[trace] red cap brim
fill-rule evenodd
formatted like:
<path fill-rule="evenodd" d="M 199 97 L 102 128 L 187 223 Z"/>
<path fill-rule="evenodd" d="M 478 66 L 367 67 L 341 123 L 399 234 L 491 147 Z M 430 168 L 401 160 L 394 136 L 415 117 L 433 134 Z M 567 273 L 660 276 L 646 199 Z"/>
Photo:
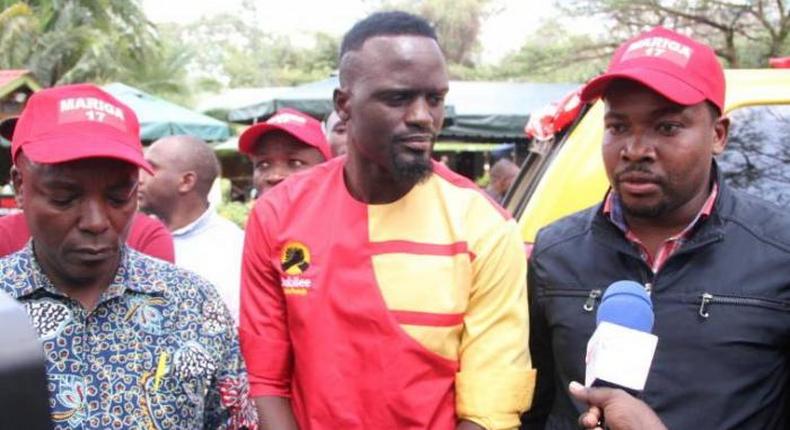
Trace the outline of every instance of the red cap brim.
<path fill-rule="evenodd" d="M 34 141 L 25 143 L 23 150 L 27 158 L 37 163 L 52 164 L 72 161 L 89 158 L 110 158 L 128 162 L 153 174 L 153 168 L 144 158 L 142 152 L 138 149 L 130 147 L 127 143 L 111 139 L 96 140 L 94 136 L 76 136 L 72 134 L 66 136 L 61 136 L 38 139 Z"/>
<path fill-rule="evenodd" d="M 590 103 L 602 97 L 611 82 L 618 79 L 626 79 L 635 81 L 651 89 L 666 98 L 681 105 L 688 106 L 696 104 L 706 100 L 706 96 L 701 92 L 684 81 L 670 74 L 657 70 L 645 68 L 627 69 L 601 75 L 588 82 L 581 93 L 581 99 L 586 103 Z"/>

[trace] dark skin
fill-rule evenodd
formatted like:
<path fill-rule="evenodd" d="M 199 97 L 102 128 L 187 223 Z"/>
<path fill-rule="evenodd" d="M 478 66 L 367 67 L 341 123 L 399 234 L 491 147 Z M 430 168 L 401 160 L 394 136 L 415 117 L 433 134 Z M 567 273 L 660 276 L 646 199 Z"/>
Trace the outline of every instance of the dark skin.
<path fill-rule="evenodd" d="M 17 194 L 17 202 L 23 210 L 31 233 L 36 260 L 57 289 L 78 302 L 87 310 L 93 310 L 101 295 L 110 284 L 120 263 L 120 251 L 137 207 L 138 168 L 130 163 L 106 158 L 94 158 L 49 165 L 32 163 L 20 154 L 12 171 L 12 178 Z"/>
<path fill-rule="evenodd" d="M 259 196 L 265 193 L 293 174 L 324 162 L 324 157 L 319 150 L 300 141 L 288 133 L 275 131 L 264 134 L 259 140 L 249 157 L 253 165 L 253 183 Z"/>
<path fill-rule="evenodd" d="M 348 140 L 347 158 L 344 174 L 347 187 L 352 196 L 361 202 L 373 204 L 391 203 L 402 197 L 430 172 L 430 157 L 434 141 L 443 124 L 444 116 L 444 98 L 448 90 L 448 79 L 444 58 L 436 41 L 429 38 L 416 36 L 380 36 L 369 39 L 359 50 L 347 53 L 341 61 L 341 88 L 335 91 L 335 107 L 341 119 L 347 124 Z"/>
<path fill-rule="evenodd" d="M 621 80 L 611 83 L 605 94 L 605 129 L 602 149 L 604 164 L 613 190 L 619 195 L 629 227 L 644 244 L 651 255 L 655 255 L 665 240 L 679 233 L 696 217 L 710 193 L 712 157 L 724 151 L 730 121 L 725 117 L 713 116 L 706 101 L 690 106 L 678 105 L 646 87 L 632 81 Z"/>
<path fill-rule="evenodd" d="M 570 393 L 575 399 L 589 405 L 589 409 L 579 417 L 579 424 L 581 428 L 592 430 L 604 430 L 599 424 L 604 416 L 606 423 L 606 428 L 613 430 L 667 430 L 657 415 L 642 401 L 633 397 L 621 389 L 601 388 L 589 388 L 572 381 L 569 388 Z"/>
<path fill-rule="evenodd" d="M 333 156 L 338 156 L 346 154 L 347 150 L 347 128 L 345 123 L 341 120 L 337 113 L 333 111 L 330 115 L 326 122 L 327 136 Z"/>
<path fill-rule="evenodd" d="M 344 179 L 350 194 L 359 201 L 371 204 L 392 203 L 407 194 L 426 175 L 411 174 L 427 167 L 425 173 L 430 174 L 430 156 L 434 141 L 442 125 L 444 117 L 444 98 L 448 90 L 448 80 L 444 58 L 436 41 L 425 37 L 406 35 L 402 36 L 378 36 L 367 40 L 359 50 L 346 53 L 341 61 L 341 88 L 334 92 L 335 107 L 342 121 L 346 123 L 348 136 L 346 163 L 344 167 Z M 255 399 L 261 421 L 260 428 L 268 430 L 298 430 L 288 398 L 265 396 Z M 457 430 L 481 430 L 480 425 L 467 421 L 460 421 Z"/>

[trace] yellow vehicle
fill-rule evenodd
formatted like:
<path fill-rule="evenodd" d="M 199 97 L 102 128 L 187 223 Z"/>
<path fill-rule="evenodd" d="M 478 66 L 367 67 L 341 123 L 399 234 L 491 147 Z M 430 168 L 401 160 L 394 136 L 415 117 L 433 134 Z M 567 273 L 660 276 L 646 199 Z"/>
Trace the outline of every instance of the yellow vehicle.
<path fill-rule="evenodd" d="M 790 208 L 790 69 L 741 69 L 725 71 L 727 87 L 725 112 L 731 119 L 730 139 L 726 149 L 717 159 L 727 181 L 736 188 L 742 189 L 782 206 Z M 505 199 L 504 205 L 519 221 L 524 241 L 532 244 L 539 229 L 560 218 L 601 202 L 608 187 L 608 182 L 602 162 L 601 145 L 603 134 L 603 103 L 599 101 L 593 105 L 585 107 L 567 131 L 555 141 L 535 144 Z"/>

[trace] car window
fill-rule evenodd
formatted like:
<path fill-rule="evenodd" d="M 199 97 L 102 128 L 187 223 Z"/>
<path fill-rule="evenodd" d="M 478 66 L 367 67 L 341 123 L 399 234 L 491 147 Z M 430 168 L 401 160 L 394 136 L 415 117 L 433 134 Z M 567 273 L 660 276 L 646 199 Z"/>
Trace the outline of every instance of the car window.
<path fill-rule="evenodd" d="M 728 143 L 724 153 L 719 156 L 718 160 L 725 178 L 731 186 L 762 198 L 786 208 L 790 206 L 790 105 L 774 105 L 772 106 L 754 106 L 737 109 L 729 114 L 732 123 Z"/>

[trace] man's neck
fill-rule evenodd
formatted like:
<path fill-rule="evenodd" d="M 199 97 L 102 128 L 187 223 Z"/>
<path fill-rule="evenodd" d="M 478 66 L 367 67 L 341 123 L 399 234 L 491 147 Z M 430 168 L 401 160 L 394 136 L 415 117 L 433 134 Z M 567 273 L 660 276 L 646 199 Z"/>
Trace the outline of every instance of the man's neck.
<path fill-rule="evenodd" d="M 344 169 L 344 176 L 345 184 L 350 194 L 357 200 L 367 204 L 383 204 L 395 202 L 404 196 L 416 185 L 418 181 L 399 181 L 394 178 L 391 172 L 386 171 L 379 166 L 366 160 L 362 160 L 349 153 Z"/>
<path fill-rule="evenodd" d="M 660 248 L 665 241 L 681 233 L 695 220 L 702 210 L 711 192 L 711 188 L 706 188 L 687 202 L 669 213 L 656 217 L 640 217 L 624 214 L 629 229 L 645 246 L 652 255 Z"/>
<path fill-rule="evenodd" d="M 205 200 L 188 200 L 179 205 L 178 206 L 167 220 L 163 220 L 170 231 L 175 231 L 180 229 L 189 225 L 199 218 L 205 213 L 209 206 L 209 203 Z"/>
<path fill-rule="evenodd" d="M 95 308 L 103 294 L 112 282 L 118 270 L 121 260 L 121 254 L 118 254 L 115 264 L 112 264 L 113 270 L 107 270 L 98 277 L 94 279 L 84 280 L 69 279 L 58 275 L 56 271 L 51 268 L 49 264 L 38 256 L 36 258 L 42 270 L 54 287 L 56 289 L 68 297 L 78 302 L 89 312 Z"/>

